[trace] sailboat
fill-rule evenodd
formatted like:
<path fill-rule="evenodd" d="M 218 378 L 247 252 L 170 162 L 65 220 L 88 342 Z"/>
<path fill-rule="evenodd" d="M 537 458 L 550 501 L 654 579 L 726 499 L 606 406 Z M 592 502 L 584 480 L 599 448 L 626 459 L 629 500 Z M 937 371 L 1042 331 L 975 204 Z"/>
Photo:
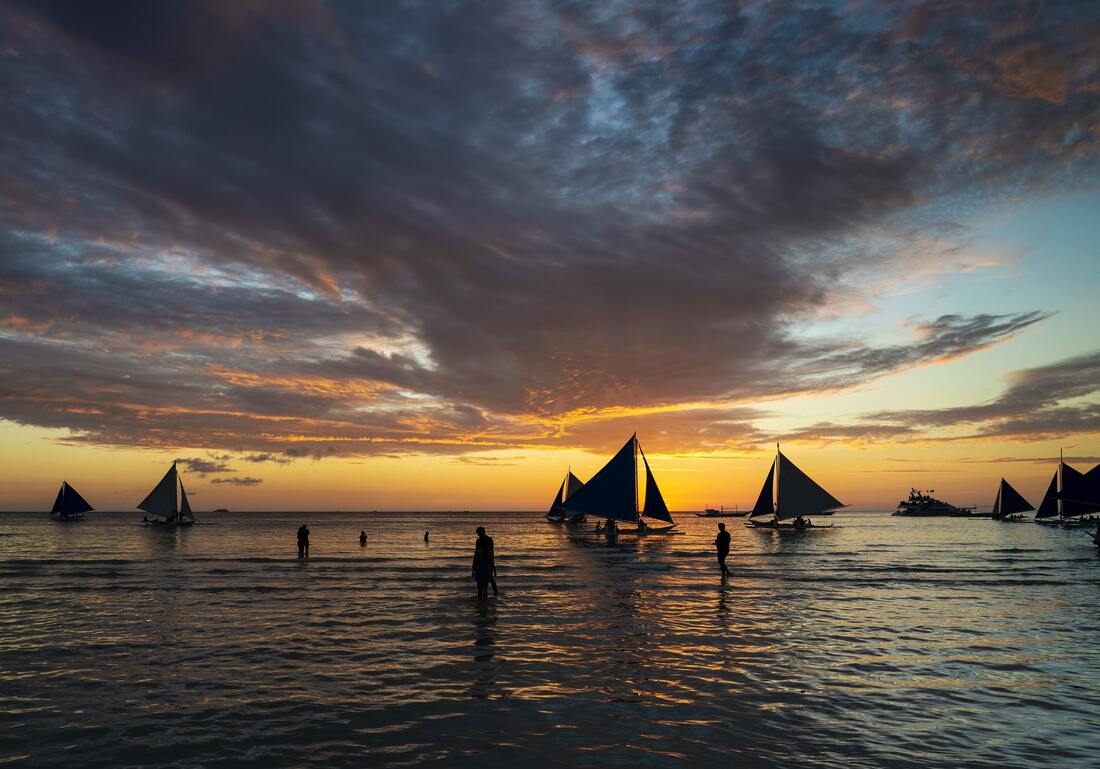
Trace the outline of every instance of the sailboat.
<path fill-rule="evenodd" d="M 63 481 L 50 513 L 51 520 L 67 522 L 84 520 L 84 514 L 94 509 L 76 490 L 67 483 Z"/>
<path fill-rule="evenodd" d="M 1051 480 L 1035 517 L 1036 523 L 1053 524 L 1067 526 L 1089 526 L 1093 521 L 1091 514 L 1100 512 L 1100 493 L 1094 496 L 1095 486 L 1100 485 L 1092 478 L 1093 470 L 1087 476 L 1069 465 L 1060 457 L 1058 466 Z"/>
<path fill-rule="evenodd" d="M 176 463 L 173 464 L 161 480 L 137 507 L 142 510 L 153 515 L 153 518 L 144 517 L 142 523 L 147 526 L 186 526 L 193 525 L 195 521 L 184 487 L 177 470 Z M 177 507 L 177 484 L 179 488 L 179 504 Z"/>
<path fill-rule="evenodd" d="M 1024 521 L 1029 520 L 1022 514 L 1036 509 L 1021 496 L 1006 480 L 1002 477 L 991 513 L 992 519 L 1004 522 Z"/>
<path fill-rule="evenodd" d="M 567 516 L 563 503 L 579 490 L 585 484 L 576 476 L 570 470 L 558 490 L 555 496 L 546 518 L 550 522 L 559 524 L 568 523 L 573 526 L 585 522 L 585 517 L 583 513 Z"/>
<path fill-rule="evenodd" d="M 837 510 L 848 506 L 839 501 L 802 471 L 781 452 L 777 444 L 776 457 L 770 468 L 755 505 L 749 516 L 749 524 L 756 527 L 805 529 L 813 526 L 807 516 L 814 515 L 831 515 Z M 781 522 L 793 518 L 796 522 L 785 524 Z"/>
<path fill-rule="evenodd" d="M 635 433 L 601 470 L 563 502 L 565 515 L 584 514 L 616 522 L 610 533 L 625 534 L 646 534 L 669 533 L 675 525 Z M 641 455 L 646 475 L 645 498 L 644 506 L 639 511 L 637 480 L 638 467 L 637 458 Z M 637 528 L 629 529 L 618 528 L 617 522 L 635 523 Z M 645 519 L 651 519 L 668 525 L 651 524 Z"/>

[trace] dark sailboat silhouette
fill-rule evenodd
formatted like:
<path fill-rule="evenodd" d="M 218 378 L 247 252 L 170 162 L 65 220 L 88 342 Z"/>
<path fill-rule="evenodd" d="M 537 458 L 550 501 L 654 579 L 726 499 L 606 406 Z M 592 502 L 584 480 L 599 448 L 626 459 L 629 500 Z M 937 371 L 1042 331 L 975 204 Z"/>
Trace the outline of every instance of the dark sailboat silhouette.
<path fill-rule="evenodd" d="M 548 521 L 560 524 L 564 523 L 579 524 L 584 522 L 585 518 L 583 514 L 566 515 L 564 502 L 575 494 L 584 484 L 570 470 L 558 490 L 555 496 L 549 511 L 546 515 Z"/>
<path fill-rule="evenodd" d="M 992 510 L 991 517 L 995 520 L 1006 522 L 1021 521 L 1029 520 L 1022 514 L 1036 509 L 1020 495 L 1003 477 L 999 485 L 997 495 Z"/>
<path fill-rule="evenodd" d="M 667 532 L 673 528 L 675 523 L 667 507 L 635 433 L 605 466 L 562 504 L 567 515 L 581 513 L 611 521 L 619 521 L 638 524 L 636 529 L 615 529 L 618 534 L 635 533 L 639 534 Z M 637 480 L 638 465 L 637 459 L 640 453 L 646 473 L 644 507 L 639 510 Z M 652 519 L 669 525 L 651 525 L 645 519 Z"/>
<path fill-rule="evenodd" d="M 86 513 L 94 509 L 76 490 L 67 483 L 63 481 L 50 513 L 50 519 L 63 522 L 84 520 Z"/>
<path fill-rule="evenodd" d="M 814 526 L 809 520 L 810 515 L 831 515 L 837 510 L 848 506 L 839 501 L 802 471 L 780 451 L 777 444 L 776 456 L 769 470 L 755 505 L 749 516 L 749 524 L 756 527 L 775 528 L 808 528 Z M 782 524 L 783 520 L 796 519 L 794 524 Z"/>
<path fill-rule="evenodd" d="M 142 523 L 147 526 L 186 526 L 193 525 L 195 521 L 182 481 L 179 477 L 176 465 L 174 462 L 163 478 L 137 507 L 145 512 L 153 514 L 154 518 L 143 518 Z M 179 503 L 177 507 L 177 485 L 179 489 Z"/>
<path fill-rule="evenodd" d="M 1035 516 L 1035 521 L 1039 523 L 1072 526 L 1091 525 L 1092 515 L 1100 511 L 1100 478 L 1094 475 L 1095 467 L 1086 474 L 1082 473 L 1066 463 L 1061 457 Z"/>

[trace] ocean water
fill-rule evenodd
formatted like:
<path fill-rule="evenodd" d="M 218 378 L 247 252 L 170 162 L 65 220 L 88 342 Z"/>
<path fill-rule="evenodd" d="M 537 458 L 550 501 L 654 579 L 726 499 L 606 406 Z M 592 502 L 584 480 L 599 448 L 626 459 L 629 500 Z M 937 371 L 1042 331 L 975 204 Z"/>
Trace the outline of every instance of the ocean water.
<path fill-rule="evenodd" d="M 892 518 L 885 515 L 836 515 L 834 528 L 797 534 L 747 530 L 740 519 L 726 519 L 733 535 L 732 579 L 721 583 L 712 549 L 716 521 L 681 515 L 681 535 L 607 541 L 570 535 L 531 514 L 206 514 L 207 525 L 176 531 L 145 529 L 129 514 L 96 514 L 81 524 L 51 524 L 44 515 L 0 514 L 0 765 L 47 767 L 290 767 L 507 766 L 519 769 L 566 766 L 674 767 L 705 764 L 745 767 L 1097 767 L 1100 757 L 1100 561 L 1084 532 L 981 520 Z M 475 527 L 481 523 L 496 539 L 501 595 L 480 606 L 469 574 Z M 310 559 L 296 558 L 295 529 L 304 521 L 312 528 Z M 370 535 L 364 549 L 356 541 L 361 527 Z"/>

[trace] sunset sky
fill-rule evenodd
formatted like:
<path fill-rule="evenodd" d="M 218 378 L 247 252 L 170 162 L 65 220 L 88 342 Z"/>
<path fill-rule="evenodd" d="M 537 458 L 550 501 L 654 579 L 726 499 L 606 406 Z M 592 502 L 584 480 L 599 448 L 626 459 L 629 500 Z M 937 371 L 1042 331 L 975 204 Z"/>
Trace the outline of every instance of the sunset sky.
<path fill-rule="evenodd" d="M 1083 471 L 1100 456 L 1100 3 L 639 2 L 133 3 L 3 2 L 0 9 L 0 510 L 46 510 L 64 478 L 101 510 L 131 510 L 177 458 L 196 509 L 535 509 L 547 507 L 568 466 L 586 480 L 635 430 L 672 509 L 752 503 L 779 440 L 790 458 L 854 509 L 889 509 L 914 485 L 960 504 L 991 504 L 1002 475 L 1037 505 L 1060 450 Z"/>

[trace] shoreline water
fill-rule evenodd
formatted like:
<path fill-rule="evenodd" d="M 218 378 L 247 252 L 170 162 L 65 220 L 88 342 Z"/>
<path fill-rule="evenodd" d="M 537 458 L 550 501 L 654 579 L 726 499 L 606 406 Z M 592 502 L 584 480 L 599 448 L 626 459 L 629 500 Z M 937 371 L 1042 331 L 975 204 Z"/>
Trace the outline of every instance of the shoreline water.
<path fill-rule="evenodd" d="M 38 767 L 71 766 L 77 749 L 83 766 L 478 766 L 520 761 L 529 766 L 673 766 L 718 760 L 763 767 L 1092 766 L 1100 709 L 1100 675 L 1082 659 L 1100 638 L 1099 563 L 1087 539 L 1069 531 L 953 519 L 934 522 L 844 513 L 828 531 L 783 536 L 732 525 L 731 579 L 722 585 L 713 552 L 714 520 L 684 519 L 682 537 L 612 542 L 570 536 L 534 517 L 485 513 L 380 515 L 360 549 L 361 518 L 353 514 L 219 514 L 222 525 L 170 531 L 142 529 L 129 513 L 68 527 L 28 516 L 0 516 L 0 534 L 19 525 L 21 536 L 0 538 L 0 760 Z M 502 595 L 479 606 L 468 571 L 476 524 L 495 537 Z M 304 517 L 311 529 L 311 558 L 298 560 L 293 533 Z"/>

